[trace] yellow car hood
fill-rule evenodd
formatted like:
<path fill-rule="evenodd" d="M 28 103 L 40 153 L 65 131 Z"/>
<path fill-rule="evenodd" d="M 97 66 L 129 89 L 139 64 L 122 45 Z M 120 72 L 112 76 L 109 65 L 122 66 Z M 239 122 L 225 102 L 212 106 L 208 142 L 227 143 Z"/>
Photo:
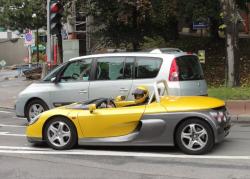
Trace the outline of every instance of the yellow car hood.
<path fill-rule="evenodd" d="M 163 96 L 165 97 L 161 97 L 161 103 L 169 112 L 182 111 L 186 111 L 203 110 L 208 109 L 225 106 L 225 102 L 219 99 L 209 97 L 197 96 Z"/>

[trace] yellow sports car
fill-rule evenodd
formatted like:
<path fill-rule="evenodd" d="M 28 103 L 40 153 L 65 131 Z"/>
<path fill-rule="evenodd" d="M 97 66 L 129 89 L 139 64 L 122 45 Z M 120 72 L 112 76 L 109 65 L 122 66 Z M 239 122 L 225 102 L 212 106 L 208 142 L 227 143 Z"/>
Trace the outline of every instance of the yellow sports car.
<path fill-rule="evenodd" d="M 214 144 L 222 141 L 229 132 L 230 126 L 230 119 L 226 110 L 224 102 L 218 99 L 200 96 L 179 97 L 173 96 L 167 96 L 167 83 L 164 81 L 159 81 L 153 85 L 150 96 L 148 90 L 144 87 L 137 88 L 133 94 L 136 100 L 132 101 L 126 101 L 120 96 L 114 100 L 106 98 L 101 98 L 57 108 L 44 112 L 31 121 L 26 130 L 28 141 L 32 143 L 46 141 L 49 146 L 57 150 L 70 149 L 77 144 L 88 145 L 103 145 L 144 146 L 168 146 L 177 145 L 184 153 L 191 154 L 203 154 L 208 152 L 213 148 Z"/>

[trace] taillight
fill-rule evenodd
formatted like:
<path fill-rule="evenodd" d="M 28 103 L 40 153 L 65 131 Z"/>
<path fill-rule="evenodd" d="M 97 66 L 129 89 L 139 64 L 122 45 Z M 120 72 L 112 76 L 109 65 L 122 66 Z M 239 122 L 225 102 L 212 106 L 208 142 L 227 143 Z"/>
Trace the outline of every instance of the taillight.
<path fill-rule="evenodd" d="M 176 61 L 176 60 L 175 58 L 172 62 L 170 69 L 169 77 L 169 81 L 179 81 L 179 71 Z"/>

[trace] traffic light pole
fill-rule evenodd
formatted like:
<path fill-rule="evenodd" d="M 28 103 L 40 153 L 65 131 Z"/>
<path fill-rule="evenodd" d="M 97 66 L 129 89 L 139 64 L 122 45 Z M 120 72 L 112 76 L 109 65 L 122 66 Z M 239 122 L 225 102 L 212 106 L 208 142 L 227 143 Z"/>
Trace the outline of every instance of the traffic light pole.
<path fill-rule="evenodd" d="M 51 63 L 51 35 L 50 28 L 51 30 L 50 25 L 50 0 L 47 0 L 47 61 L 50 65 Z"/>

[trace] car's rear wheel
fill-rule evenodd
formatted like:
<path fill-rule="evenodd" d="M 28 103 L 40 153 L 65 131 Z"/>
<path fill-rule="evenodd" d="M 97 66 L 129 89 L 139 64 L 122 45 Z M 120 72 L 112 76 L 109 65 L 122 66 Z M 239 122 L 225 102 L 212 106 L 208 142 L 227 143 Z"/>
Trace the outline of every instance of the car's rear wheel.
<path fill-rule="evenodd" d="M 29 122 L 35 119 L 38 115 L 47 110 L 48 110 L 48 108 L 46 104 L 41 100 L 37 99 L 33 99 L 35 100 L 30 101 L 27 106 L 25 110 L 25 112 L 28 122 Z"/>
<path fill-rule="evenodd" d="M 208 123 L 200 119 L 189 119 L 180 124 L 180 125 L 177 130 L 175 135 L 176 139 L 176 143 L 178 146 L 184 153 L 189 154 L 196 155 L 208 153 L 213 148 L 214 144 L 214 137 L 213 132 L 211 128 Z"/>
<path fill-rule="evenodd" d="M 73 148 L 76 145 L 77 141 L 77 135 L 76 130 L 73 123 L 67 119 L 66 119 L 62 117 L 56 117 L 48 122 L 45 127 L 44 136 L 45 139 L 48 145 L 54 149 L 59 150 L 64 150 Z"/>

